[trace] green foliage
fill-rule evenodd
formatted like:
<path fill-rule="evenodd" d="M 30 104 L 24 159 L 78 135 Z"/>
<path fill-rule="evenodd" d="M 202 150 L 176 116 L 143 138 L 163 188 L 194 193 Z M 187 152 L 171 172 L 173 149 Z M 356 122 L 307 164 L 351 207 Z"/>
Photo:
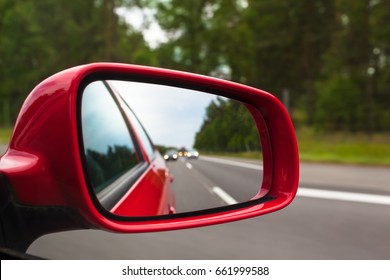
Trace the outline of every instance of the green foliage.
<path fill-rule="evenodd" d="M 327 82 L 318 83 L 317 88 L 319 94 L 316 101 L 316 106 L 315 115 L 317 124 L 321 124 L 320 129 L 330 131 L 335 130 L 354 131 L 358 131 L 362 129 L 362 122 L 364 118 L 363 107 L 361 100 L 360 92 L 358 86 L 349 79 L 336 76 L 326 81 Z"/>
<path fill-rule="evenodd" d="M 18 111 L 23 101 L 32 88 L 45 78 L 63 69 L 82 64 L 99 61 L 116 61 L 121 62 L 149 64 L 153 63 L 153 55 L 144 40 L 142 34 L 136 32 L 114 12 L 117 7 L 124 5 L 128 1 L 104 0 L 86 0 L 75 2 L 64 0 L 42 0 L 38 1 L 30 0 L 19 1 L 9 0 L 0 0 L 0 105 L 0 126 L 10 126 L 15 119 Z"/>
<path fill-rule="evenodd" d="M 249 111 L 240 103 L 230 100 L 219 98 L 215 101 L 212 101 L 206 109 L 206 116 L 203 124 L 200 130 L 196 135 L 194 147 L 198 149 L 209 152 L 241 152 L 260 151 L 260 141 L 254 121 Z"/>
<path fill-rule="evenodd" d="M 0 128 L 0 144 L 8 144 L 9 141 L 12 133 L 12 129 L 10 128 Z"/>
<path fill-rule="evenodd" d="M 25 97 L 37 83 L 53 73 L 72 66 L 97 61 L 114 61 L 158 66 L 189 71 L 225 78 L 267 90 L 279 97 L 285 89 L 290 92 L 290 112 L 296 122 L 296 126 L 309 125 L 323 131 L 344 130 L 371 133 L 390 130 L 390 24 L 390 0 L 261 0 L 232 1 L 224 0 L 164 0 L 86 0 L 75 2 L 64 0 L 17 1 L 13 0 L 0 0 L 0 126 L 11 126 Z M 158 22 L 167 35 L 167 42 L 153 50 L 149 48 L 141 33 L 136 31 L 117 15 L 116 9 L 123 6 L 131 8 L 135 6 L 155 11 Z M 204 127 L 204 133 L 214 145 L 226 145 L 230 149 L 248 145 L 252 150 L 255 144 L 242 136 L 230 134 L 227 142 L 227 132 L 238 130 L 234 122 L 228 125 L 223 116 Z M 221 135 L 209 132 L 223 127 Z"/>
<path fill-rule="evenodd" d="M 289 0 L 207 1 L 185 1 L 174 0 L 161 2 L 148 0 L 143 2 L 157 10 L 157 18 L 162 27 L 170 36 L 170 40 L 158 49 L 159 61 L 162 66 L 170 67 L 223 77 L 267 90 L 279 97 L 286 88 L 291 94 L 291 109 L 294 116 L 294 110 L 300 110 L 307 125 L 314 125 L 324 130 L 355 130 L 369 132 L 390 130 L 390 122 L 385 119 L 390 113 L 390 66 L 389 62 L 390 28 L 387 23 L 390 19 L 390 0 L 371 1 L 363 0 Z"/>
<path fill-rule="evenodd" d="M 373 134 L 369 136 L 366 134 L 360 133 L 334 132 L 330 133 L 318 132 L 312 129 L 304 127 L 297 130 L 300 159 L 304 161 L 340 163 L 374 165 L 390 165 L 390 134 L 388 133 Z"/>

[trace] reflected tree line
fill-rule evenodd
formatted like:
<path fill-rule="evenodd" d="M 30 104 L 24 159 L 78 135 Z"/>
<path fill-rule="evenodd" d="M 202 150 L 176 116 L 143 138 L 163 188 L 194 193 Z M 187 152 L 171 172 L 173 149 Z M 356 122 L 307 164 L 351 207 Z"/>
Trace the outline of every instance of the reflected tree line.
<path fill-rule="evenodd" d="M 134 150 L 130 149 L 129 147 L 125 146 L 113 145 L 115 146 L 108 146 L 106 153 L 99 152 L 91 149 L 86 149 L 86 158 L 88 169 L 88 174 L 93 187 L 94 187 L 96 193 L 99 192 L 133 167 L 139 163 L 139 160 Z"/>
<path fill-rule="evenodd" d="M 212 101 L 206 109 L 206 115 L 203 123 L 200 129 L 196 134 L 194 147 L 202 151 L 217 152 L 247 152 L 260 151 L 261 149 L 260 141 L 256 125 L 250 113 L 246 107 L 240 103 L 232 100 L 217 98 L 216 101 Z"/>

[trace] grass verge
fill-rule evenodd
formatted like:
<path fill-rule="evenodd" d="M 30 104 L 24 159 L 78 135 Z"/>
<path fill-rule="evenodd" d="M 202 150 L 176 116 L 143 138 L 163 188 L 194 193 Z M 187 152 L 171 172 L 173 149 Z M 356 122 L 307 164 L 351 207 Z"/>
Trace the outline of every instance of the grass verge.
<path fill-rule="evenodd" d="M 368 135 L 360 133 L 347 133 L 343 132 L 337 133 L 321 133 L 315 132 L 311 129 L 306 128 L 296 130 L 301 161 L 339 163 L 369 165 L 383 165 L 390 166 L 390 134 L 378 134 Z"/>
<path fill-rule="evenodd" d="M 303 128 L 296 131 L 298 142 L 300 158 L 300 162 L 312 162 L 331 163 L 346 164 L 365 165 L 390 166 L 390 133 L 368 135 L 360 133 L 355 134 L 342 132 L 338 133 L 320 133 L 308 128 Z M 261 158 L 261 153 L 257 152 L 229 153 L 202 153 L 200 154 L 228 157 L 233 157 L 251 159 L 257 159 Z"/>
<path fill-rule="evenodd" d="M 0 128 L 0 144 L 7 144 L 9 142 L 12 132 L 12 128 Z"/>
<path fill-rule="evenodd" d="M 238 158 L 247 159 L 261 159 L 262 157 L 262 156 L 261 152 L 235 152 L 237 153 L 229 152 L 207 152 L 201 151 L 201 155 L 211 156 L 226 157 Z"/>

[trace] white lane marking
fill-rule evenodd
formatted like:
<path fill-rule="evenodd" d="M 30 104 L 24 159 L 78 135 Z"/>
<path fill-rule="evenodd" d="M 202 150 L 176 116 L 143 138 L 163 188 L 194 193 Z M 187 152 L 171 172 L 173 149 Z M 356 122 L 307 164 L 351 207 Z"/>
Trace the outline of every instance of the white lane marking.
<path fill-rule="evenodd" d="M 222 189 L 220 187 L 214 186 L 213 188 L 212 186 L 212 191 L 217 195 L 225 202 L 229 205 L 237 204 L 238 202 Z"/>
<path fill-rule="evenodd" d="M 192 169 L 192 165 L 191 164 L 187 162 L 186 165 L 188 169 Z"/>
<path fill-rule="evenodd" d="M 390 196 L 384 195 L 378 195 L 363 193 L 359 193 L 338 191 L 324 190 L 304 188 L 299 187 L 297 195 L 298 196 L 323 199 L 336 200 L 356 202 L 386 205 L 390 205 Z M 248 163 L 236 162 L 235 161 L 216 158 L 212 158 L 203 156 L 201 159 L 207 161 L 215 162 L 242 167 L 259 170 L 263 170 L 262 166 Z"/>
<path fill-rule="evenodd" d="M 386 205 L 390 205 L 390 196 L 382 195 L 377 195 L 361 193 L 356 193 L 337 191 L 324 190 L 312 189 L 302 188 L 298 188 L 297 196 L 325 199 L 336 200 L 348 201 L 366 203 L 381 204 Z"/>
<path fill-rule="evenodd" d="M 220 163 L 228 165 L 237 166 L 252 169 L 259 170 L 263 170 L 263 169 L 262 165 L 253 164 L 249 163 L 235 161 L 231 160 L 217 158 L 213 158 L 202 156 L 204 157 L 199 158 L 199 159 L 207 161 Z"/>

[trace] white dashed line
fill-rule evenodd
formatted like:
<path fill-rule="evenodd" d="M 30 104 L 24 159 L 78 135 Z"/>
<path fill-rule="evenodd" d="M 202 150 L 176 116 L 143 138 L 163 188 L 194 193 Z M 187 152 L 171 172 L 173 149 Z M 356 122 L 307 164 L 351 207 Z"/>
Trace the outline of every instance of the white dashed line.
<path fill-rule="evenodd" d="M 229 205 L 237 204 L 238 202 L 222 189 L 220 187 L 214 186 L 213 188 L 212 186 L 212 191 L 217 195 L 226 203 Z"/>
<path fill-rule="evenodd" d="M 390 205 L 390 196 L 359 193 L 345 192 L 340 191 L 320 190 L 316 189 L 298 188 L 297 196 L 307 197 L 312 198 L 318 198 L 323 199 L 338 200 L 355 202 L 366 203 L 380 204 L 385 205 Z"/>
<path fill-rule="evenodd" d="M 298 188 L 297 196 L 312 198 L 324 199 L 346 201 L 355 202 L 376 204 L 385 205 L 390 205 L 390 196 L 386 195 L 379 195 L 363 193 L 346 192 L 340 191 L 324 190 L 304 188 Z M 262 170 L 262 166 L 248 163 L 240 162 L 229 160 L 217 158 L 205 157 L 203 155 L 202 160 L 224 164 L 252 169 Z"/>
<path fill-rule="evenodd" d="M 192 165 L 191 164 L 187 162 L 186 165 L 188 169 L 192 169 Z"/>
<path fill-rule="evenodd" d="M 224 159 L 207 157 L 204 156 L 200 158 L 202 160 L 219 163 L 229 165 L 235 166 L 252 169 L 259 170 L 263 170 L 263 169 L 262 165 L 258 164 L 254 164 L 236 161 Z"/>

